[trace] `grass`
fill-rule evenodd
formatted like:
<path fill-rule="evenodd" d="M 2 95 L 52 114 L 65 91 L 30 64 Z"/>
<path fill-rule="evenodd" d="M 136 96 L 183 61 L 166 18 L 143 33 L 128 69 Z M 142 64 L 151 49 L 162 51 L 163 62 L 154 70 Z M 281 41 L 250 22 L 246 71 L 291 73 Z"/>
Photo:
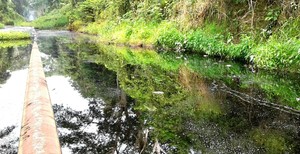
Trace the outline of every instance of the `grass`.
<path fill-rule="evenodd" d="M 273 69 L 271 70 L 277 69 L 294 72 L 300 72 L 300 41 L 297 39 L 292 38 L 288 40 L 282 41 L 271 38 L 265 43 L 258 46 L 251 51 L 254 56 L 254 62 L 258 67 L 268 69 Z"/>
<path fill-rule="evenodd" d="M 164 12 L 168 17 L 161 16 L 161 11 L 153 9 L 149 10 L 142 7 L 132 12 L 128 12 L 122 16 L 115 11 L 122 5 L 110 3 L 106 5 L 104 1 L 86 1 L 73 8 L 69 5 L 54 10 L 31 23 L 22 24 L 40 29 L 57 29 L 66 28 L 72 30 L 99 36 L 99 41 L 111 44 L 118 44 L 143 47 L 146 46 L 155 46 L 164 51 L 170 51 L 179 54 L 186 52 L 194 54 L 204 54 L 213 57 L 241 61 L 247 63 L 254 63 L 257 67 L 265 69 L 274 69 L 300 73 L 299 61 L 300 47 L 298 28 L 300 24 L 300 18 L 296 17 L 280 21 L 280 25 L 267 29 L 279 37 L 275 38 L 269 34 L 267 36 L 263 30 L 267 30 L 265 23 L 279 19 L 277 14 L 268 15 L 255 20 L 255 22 L 260 22 L 255 29 L 251 30 L 243 26 L 243 21 L 239 22 L 236 18 L 241 16 L 246 17 L 245 13 L 237 13 L 236 15 L 228 14 L 228 20 L 222 15 L 225 7 L 225 3 L 219 4 L 213 4 L 212 1 L 193 3 L 188 7 L 177 7 L 191 4 L 178 2 L 170 5 L 170 10 L 178 9 L 178 13 Z M 239 7 L 247 5 L 246 1 L 237 1 L 226 7 L 233 6 Z M 187 8 L 192 11 L 179 11 Z M 259 9 L 266 3 L 260 3 Z M 214 14 L 208 11 L 217 12 L 221 12 Z M 148 4 L 155 6 L 152 2 Z M 200 20 L 194 22 L 193 20 Z"/>
<path fill-rule="evenodd" d="M 23 32 L 0 32 L 0 41 L 7 40 L 19 40 L 30 39 L 31 37 L 29 33 Z"/>
<path fill-rule="evenodd" d="M 0 29 L 3 29 L 5 25 L 2 23 L 0 23 Z"/>
<path fill-rule="evenodd" d="M 234 42 L 230 34 L 226 34 L 224 29 L 222 32 L 222 27 L 211 23 L 199 29 L 184 31 L 180 30 L 176 24 L 169 21 L 164 21 L 160 23 L 151 23 L 140 20 L 134 22 L 129 20 L 120 20 L 119 22 L 107 21 L 90 23 L 85 26 L 81 21 L 75 21 L 71 26 L 75 27 L 81 32 L 98 35 L 100 41 L 105 42 L 144 46 L 145 45 L 154 45 L 164 51 L 179 52 L 185 52 L 205 54 L 214 57 L 219 57 L 229 59 L 233 59 L 246 62 L 254 62 L 257 67 L 265 69 L 271 69 L 282 70 L 290 72 L 296 72 L 300 73 L 300 41 L 294 37 L 292 37 L 287 41 L 286 39 L 270 38 L 264 42 L 256 42 L 252 36 L 248 35 L 242 35 L 238 43 Z"/>
<path fill-rule="evenodd" d="M 80 33 L 81 32 L 98 35 L 100 36 L 99 38 L 101 41 L 118 43 L 136 45 L 141 45 L 139 44 L 148 45 L 153 45 L 161 34 L 167 31 L 169 28 L 174 27 L 174 24 L 170 22 L 152 23 L 148 23 L 142 20 L 137 21 L 123 20 L 124 21 L 117 22 L 109 21 L 97 22 L 91 23 L 84 27 L 79 28 Z"/>
<path fill-rule="evenodd" d="M 64 27 L 68 24 L 68 19 L 66 15 L 62 15 L 58 14 L 59 15 L 52 15 L 44 16 L 38 19 L 33 22 L 33 27 L 37 28 L 38 29 L 52 29 Z"/>

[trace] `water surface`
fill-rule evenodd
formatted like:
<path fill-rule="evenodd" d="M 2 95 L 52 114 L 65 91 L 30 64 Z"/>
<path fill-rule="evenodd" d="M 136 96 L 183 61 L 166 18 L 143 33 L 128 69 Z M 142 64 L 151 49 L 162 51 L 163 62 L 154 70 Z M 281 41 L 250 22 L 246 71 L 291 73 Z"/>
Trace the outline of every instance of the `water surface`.
<path fill-rule="evenodd" d="M 200 55 L 189 55 L 181 56 L 174 54 L 159 53 L 149 50 L 137 50 L 103 45 L 88 36 L 62 31 L 38 31 L 38 44 L 41 52 L 51 98 L 58 127 L 60 140 L 64 153 L 148 153 L 159 150 L 171 153 L 300 153 L 300 139 L 300 104 L 299 100 L 300 83 L 299 75 L 293 74 L 268 72 L 228 61 L 207 58 Z M 22 80 L 14 81 L 14 76 L 26 71 L 26 65 L 21 65 L 12 58 L 8 59 L 2 55 L 3 63 L 0 93 L 0 99 L 4 99 L 9 89 L 14 89 L 16 85 L 10 83 L 21 85 Z M 0 124 L 0 129 L 18 127 L 18 120 L 5 120 L 6 122 Z M 11 114 L 2 112 L 2 109 L 11 107 L 1 102 L 1 118 Z M 12 140 L 4 140 L 0 135 L 0 147 L 2 142 L 16 141 L 19 136 L 13 135 Z M 14 150 L 17 146 L 10 146 L 6 149 Z M 14 65 L 25 66 L 19 69 Z M 5 49 L 9 54 L 11 49 Z M 6 145 L 14 145 L 10 143 Z"/>

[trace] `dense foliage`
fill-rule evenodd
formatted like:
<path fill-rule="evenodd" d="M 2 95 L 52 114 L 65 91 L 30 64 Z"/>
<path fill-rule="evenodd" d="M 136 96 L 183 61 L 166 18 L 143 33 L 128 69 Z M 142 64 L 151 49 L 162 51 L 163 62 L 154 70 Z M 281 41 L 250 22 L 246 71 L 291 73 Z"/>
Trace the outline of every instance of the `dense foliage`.
<path fill-rule="evenodd" d="M 17 11 L 17 10 L 16 6 L 20 6 L 21 5 L 16 5 L 19 0 L 13 0 L 15 1 L 7 0 L 0 0 L 0 23 L 2 23 L 6 25 L 14 25 L 15 23 L 23 21 L 24 19 Z"/>
<path fill-rule="evenodd" d="M 250 63 L 254 63 L 259 67 L 269 69 L 278 69 L 295 72 L 299 72 L 299 35 L 296 28 L 300 25 L 299 12 L 300 14 L 299 3 L 292 1 L 255 1 L 233 0 L 229 1 L 221 0 L 214 1 L 210 0 L 195 1 L 183 0 L 170 1 L 166 0 L 158 1 L 150 0 L 127 0 L 123 1 L 115 0 L 110 1 L 104 0 L 94 0 L 70 1 L 60 0 L 52 4 L 47 7 L 46 12 L 53 11 L 45 16 L 37 20 L 34 24 L 37 28 L 47 28 L 67 27 L 68 29 L 87 33 L 99 35 L 100 41 L 111 43 L 121 43 L 136 46 L 154 45 L 160 49 L 167 51 L 174 51 L 181 54 L 185 52 L 193 52 L 207 55 L 240 60 Z M 45 2 L 50 3 L 49 0 Z"/>

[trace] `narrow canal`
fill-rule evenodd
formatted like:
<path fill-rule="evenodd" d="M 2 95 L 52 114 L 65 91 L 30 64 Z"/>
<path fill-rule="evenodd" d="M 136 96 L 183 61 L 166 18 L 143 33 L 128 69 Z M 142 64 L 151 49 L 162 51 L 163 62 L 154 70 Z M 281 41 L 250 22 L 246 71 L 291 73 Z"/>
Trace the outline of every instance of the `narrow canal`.
<path fill-rule="evenodd" d="M 49 90 L 55 114 L 63 154 L 76 153 L 80 154 L 89 153 L 130 153 L 150 153 L 154 151 L 163 151 L 170 153 L 300 153 L 300 74 L 293 74 L 262 71 L 250 66 L 245 66 L 235 62 L 209 58 L 199 55 L 190 55 L 182 56 L 149 50 L 133 49 L 103 45 L 95 42 L 93 37 L 64 31 L 37 31 L 37 39 L 43 62 Z M 18 142 L 28 65 L 31 48 L 30 42 L 1 42 L 0 49 L 0 153 L 17 153 Z"/>

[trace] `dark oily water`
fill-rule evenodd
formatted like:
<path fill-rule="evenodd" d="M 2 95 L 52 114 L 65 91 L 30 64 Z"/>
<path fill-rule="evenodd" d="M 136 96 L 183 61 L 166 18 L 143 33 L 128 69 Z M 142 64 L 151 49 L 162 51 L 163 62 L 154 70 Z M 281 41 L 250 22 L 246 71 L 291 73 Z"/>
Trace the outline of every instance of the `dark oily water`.
<path fill-rule="evenodd" d="M 20 128 L 23 104 L 27 74 L 27 70 L 29 62 L 30 57 L 31 45 L 25 45 L 29 43 L 26 43 L 19 41 L 15 42 L 1 42 L 0 49 L 0 153 L 17 153 L 18 140 L 20 132 Z M 21 46 L 15 46 L 17 45 L 23 45 Z"/>
<path fill-rule="evenodd" d="M 92 43 L 87 36 L 65 32 L 39 31 L 38 40 L 40 50 L 43 54 L 43 59 L 60 138 L 64 153 L 149 153 L 156 151 L 171 153 L 300 153 L 299 90 L 299 75 L 285 74 L 278 74 L 260 71 L 256 72 L 238 64 L 193 56 L 179 57 L 167 54 L 159 54 L 153 51 L 110 47 Z"/>

